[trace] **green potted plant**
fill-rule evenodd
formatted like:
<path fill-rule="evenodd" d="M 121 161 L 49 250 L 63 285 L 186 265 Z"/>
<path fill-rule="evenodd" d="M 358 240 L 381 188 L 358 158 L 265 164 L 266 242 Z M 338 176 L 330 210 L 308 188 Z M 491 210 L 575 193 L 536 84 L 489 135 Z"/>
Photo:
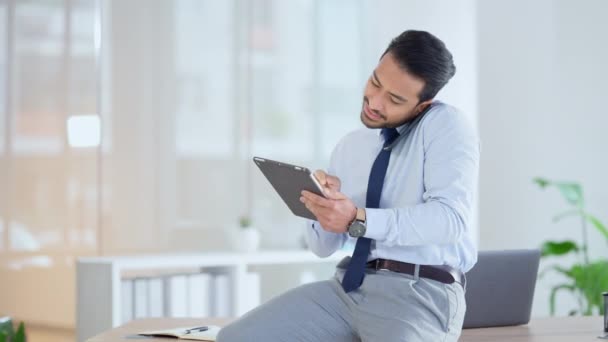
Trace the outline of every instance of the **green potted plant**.
<path fill-rule="evenodd" d="M 0 317 L 0 342 L 26 342 L 25 327 L 23 321 L 19 325 L 16 332 L 13 327 L 13 323 L 11 319 L 7 317 Z"/>
<path fill-rule="evenodd" d="M 566 267 L 559 265 L 551 265 L 541 273 L 541 277 L 548 271 L 556 272 L 566 277 L 568 282 L 555 285 L 551 289 L 549 301 L 551 315 L 555 315 L 555 308 L 556 294 L 560 291 L 568 291 L 577 298 L 578 308 L 570 311 L 570 315 L 580 314 L 585 315 L 593 315 L 596 308 L 601 315 L 604 311 L 602 293 L 608 290 L 608 259 L 602 258 L 590 261 L 588 253 L 588 225 L 593 226 L 608 243 L 608 228 L 595 216 L 586 211 L 582 186 L 574 182 L 563 182 L 553 181 L 543 178 L 535 178 L 534 181 L 541 189 L 556 188 L 571 208 L 555 215 L 552 222 L 557 222 L 567 218 L 573 218 L 578 220 L 581 230 L 581 243 L 572 240 L 558 241 L 547 241 L 542 244 L 541 251 L 541 257 L 546 258 L 561 257 L 567 255 L 574 254 L 577 260 L 572 266 Z"/>
<path fill-rule="evenodd" d="M 239 226 L 243 229 L 247 229 L 251 227 L 252 225 L 252 221 L 249 216 L 244 215 L 239 218 Z"/>
<path fill-rule="evenodd" d="M 241 215 L 238 220 L 238 228 L 236 234 L 233 235 L 232 239 L 233 239 L 232 243 L 236 250 L 236 251 L 241 252 L 248 253 L 255 252 L 259 248 L 260 240 L 260 234 L 258 230 L 253 226 L 252 221 L 250 216 L 246 215 Z"/>

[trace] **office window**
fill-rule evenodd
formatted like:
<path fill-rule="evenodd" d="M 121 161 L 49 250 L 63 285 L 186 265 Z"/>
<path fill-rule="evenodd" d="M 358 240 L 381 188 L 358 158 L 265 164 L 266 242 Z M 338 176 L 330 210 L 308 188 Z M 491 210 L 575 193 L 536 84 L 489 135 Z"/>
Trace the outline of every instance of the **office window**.
<path fill-rule="evenodd" d="M 206 233 L 221 231 L 230 223 L 240 199 L 231 190 L 240 188 L 244 178 L 237 156 L 242 140 L 236 110 L 240 100 L 237 79 L 236 32 L 239 24 L 234 19 L 236 9 L 234 1 L 150 1 L 126 1 L 104 2 L 102 59 L 101 116 L 104 127 L 102 163 L 103 239 L 103 252 L 154 250 L 199 250 L 222 245 L 202 238 Z"/>
<path fill-rule="evenodd" d="M 11 67 L 13 75 L 12 92 L 12 148 L 15 155 L 58 155 L 63 147 L 62 135 L 63 131 L 63 119 L 58 113 L 64 112 L 66 104 L 65 92 L 66 78 L 65 69 L 66 65 L 65 44 L 66 24 L 64 2 L 59 0 L 42 2 L 14 2 L 14 53 Z"/>
<path fill-rule="evenodd" d="M 319 29 L 316 39 L 317 43 L 318 76 L 317 93 L 317 112 L 319 149 L 318 153 L 323 161 L 328 161 L 332 150 L 340 138 L 348 132 L 361 126 L 360 119 L 360 114 L 363 97 L 363 90 L 370 71 L 363 67 L 363 46 L 364 27 L 362 23 L 364 15 L 361 1 L 339 0 L 332 1 L 318 1 L 316 24 Z"/>
<path fill-rule="evenodd" d="M 314 158 L 314 113 L 312 112 L 314 76 L 314 53 L 313 30 L 314 1 L 297 1 L 287 2 L 275 0 L 257 0 L 252 3 L 248 38 L 250 78 L 249 89 L 250 94 L 251 130 L 250 150 L 252 155 L 294 163 L 308 165 Z M 291 214 L 254 164 L 249 160 L 247 164 L 248 171 L 253 173 L 249 178 L 249 209 L 257 226 L 265 232 L 265 238 L 270 245 L 279 245 L 292 244 L 302 222 Z"/>
<path fill-rule="evenodd" d="M 7 105 L 6 100 L 7 82 L 8 82 L 6 69 L 7 71 L 7 55 L 8 51 L 7 28 L 8 23 L 7 8 L 5 3 L 1 1 L 0 6 L 0 70 L 4 71 L 0 73 L 0 158 L 4 157 L 5 142 L 6 138 L 5 124 L 7 117 Z"/>
<path fill-rule="evenodd" d="M 233 14 L 235 9 L 233 1 L 187 0 L 175 1 L 175 61 L 177 94 L 176 103 L 176 153 L 179 158 L 204 158 L 224 160 L 231 159 L 235 145 L 234 118 L 235 103 L 238 99 L 235 89 L 235 32 Z"/>
<path fill-rule="evenodd" d="M 70 17 L 69 50 L 69 90 L 68 94 L 69 98 L 69 115 L 98 115 L 97 110 L 97 85 L 98 77 L 96 69 L 95 42 L 95 32 L 96 12 L 95 1 L 89 0 L 71 0 L 72 7 L 69 13 Z"/>
<path fill-rule="evenodd" d="M 252 214 L 255 225 L 264 231 L 267 245 L 285 247 L 297 243 L 297 234 L 275 234 L 283 227 L 293 227 L 295 232 L 304 221 L 293 217 L 250 159 L 255 155 L 297 163 L 314 168 L 327 166 L 328 157 L 337 139 L 358 124 L 362 84 L 360 32 L 357 28 L 361 2 L 303 0 L 286 2 L 273 0 L 236 1 L 211 1 L 182 0 L 171 2 L 154 2 L 152 7 L 145 1 L 103 3 L 109 14 L 104 21 L 105 50 L 102 54 L 102 75 L 108 72 L 107 81 L 102 80 L 102 121 L 105 129 L 102 144 L 102 191 L 103 203 L 105 251 L 169 248 L 206 249 L 222 244 L 196 240 L 192 237 L 209 237 L 209 231 L 222 231 L 237 226 L 239 215 Z M 136 11 L 146 5 L 147 12 Z M 119 228 L 130 227 L 127 232 Z"/>
<path fill-rule="evenodd" d="M 239 168 L 236 149 L 243 141 L 237 110 L 241 98 L 237 84 L 237 51 L 236 42 L 235 1 L 213 1 L 181 0 L 175 3 L 175 70 L 176 74 L 175 153 L 172 162 L 176 163 L 175 178 L 175 192 L 169 195 L 176 201 L 175 215 L 172 228 L 183 229 L 220 229 L 232 223 L 233 209 L 240 206 L 239 198 L 234 196 L 233 189 L 243 182 L 243 173 Z M 224 191 L 209 191 L 219 186 Z"/>
<path fill-rule="evenodd" d="M 6 214 L 9 224 L 9 248 L 14 251 L 30 252 L 89 251 L 96 247 L 95 240 L 97 221 L 97 146 L 85 149 L 68 145 L 68 121 L 73 117 L 81 115 L 95 115 L 96 108 L 95 65 L 93 42 L 94 1 L 80 1 L 13 2 L 14 9 L 11 64 L 5 67 L 11 70 L 12 80 L 10 89 L 11 99 L 9 137 L 11 152 L 9 174 L 4 177 L 10 184 L 10 212 Z"/>
<path fill-rule="evenodd" d="M 11 179 L 10 248 L 15 251 L 38 251 L 44 246 L 60 246 L 63 241 L 63 233 L 65 212 L 62 199 L 64 182 L 59 158 L 54 158 L 61 154 L 63 148 L 62 129 L 65 107 L 65 23 L 65 11 L 62 1 L 49 1 L 44 3 L 28 2 L 14 2 L 13 52 L 10 68 L 12 73 L 10 123 L 11 155 Z"/>
<path fill-rule="evenodd" d="M 6 3 L 4 1 L 0 3 L 0 92 L 0 189 L 6 189 L 7 185 L 7 157 L 5 154 L 5 147 L 7 136 L 6 131 L 7 109 L 6 95 L 8 78 L 7 80 L 7 55 L 8 51 L 7 33 L 8 19 Z M 0 191 L 0 251 L 5 250 L 5 243 L 7 234 L 5 221 L 7 217 L 7 199 L 6 191 Z"/>
<path fill-rule="evenodd" d="M 250 82 L 252 121 L 252 151 L 263 156 L 303 161 L 313 159 L 314 144 L 310 142 L 313 132 L 312 97 L 314 52 L 313 35 L 313 17 L 314 3 L 310 1 L 295 1 L 291 2 L 263 0 L 255 0 L 252 5 L 248 44 L 249 50 L 249 61 L 252 78 Z"/>
<path fill-rule="evenodd" d="M 98 111 L 98 78 L 95 45 L 95 27 L 97 12 L 97 5 L 95 0 L 72 0 L 68 9 L 69 17 L 69 52 L 66 117 L 63 124 L 64 130 L 68 129 L 63 138 L 66 151 L 69 155 L 70 165 L 66 173 L 66 195 L 67 219 L 65 243 L 72 248 L 88 251 L 97 249 L 97 235 L 99 227 L 98 197 L 100 185 L 98 184 L 101 123 Z M 71 127 L 75 131 L 68 131 Z"/>
<path fill-rule="evenodd" d="M 340 137 L 358 124 L 357 105 L 361 97 L 361 67 L 360 24 L 358 15 L 361 5 L 360 1 L 300 1 L 290 2 L 261 0 L 253 3 L 250 39 L 252 79 L 251 84 L 253 116 L 251 150 L 252 154 L 302 165 L 314 169 L 327 167 L 331 151 Z M 272 246 L 298 246 L 305 221 L 292 215 L 255 165 L 251 164 L 248 168 L 251 191 L 249 205 L 254 219 L 265 233 L 266 242 Z"/>

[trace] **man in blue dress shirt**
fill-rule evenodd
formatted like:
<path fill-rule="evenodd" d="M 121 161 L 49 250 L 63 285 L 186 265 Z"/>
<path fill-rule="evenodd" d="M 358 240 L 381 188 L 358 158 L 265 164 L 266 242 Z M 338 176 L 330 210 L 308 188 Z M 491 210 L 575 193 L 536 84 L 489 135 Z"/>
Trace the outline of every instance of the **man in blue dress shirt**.
<path fill-rule="evenodd" d="M 341 261 L 332 279 L 298 287 L 253 310 L 222 330 L 217 340 L 221 342 L 247 341 L 456 341 L 460 335 L 466 307 L 464 298 L 465 274 L 476 262 L 477 250 L 471 230 L 479 167 L 479 143 L 476 131 L 463 113 L 448 105 L 433 99 L 456 72 L 452 56 L 441 40 L 425 31 L 405 31 L 391 42 L 367 81 L 360 118 L 365 127 L 350 133 L 341 139 L 333 151 L 327 172 L 319 171 L 314 173 L 324 188 L 325 198 L 305 191 L 300 199 L 318 220 L 309 222 L 307 235 L 312 251 L 321 257 L 326 257 L 343 247 L 350 238 L 357 242 L 352 257 Z"/>

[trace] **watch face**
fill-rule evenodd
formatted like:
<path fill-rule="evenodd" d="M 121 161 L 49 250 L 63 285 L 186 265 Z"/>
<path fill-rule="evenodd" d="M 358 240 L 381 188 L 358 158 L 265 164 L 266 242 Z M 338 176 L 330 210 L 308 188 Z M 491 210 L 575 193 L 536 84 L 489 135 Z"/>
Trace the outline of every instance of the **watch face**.
<path fill-rule="evenodd" d="M 356 221 L 349 227 L 348 231 L 350 236 L 353 237 L 360 237 L 364 235 L 366 231 L 366 227 L 363 223 L 359 221 Z"/>

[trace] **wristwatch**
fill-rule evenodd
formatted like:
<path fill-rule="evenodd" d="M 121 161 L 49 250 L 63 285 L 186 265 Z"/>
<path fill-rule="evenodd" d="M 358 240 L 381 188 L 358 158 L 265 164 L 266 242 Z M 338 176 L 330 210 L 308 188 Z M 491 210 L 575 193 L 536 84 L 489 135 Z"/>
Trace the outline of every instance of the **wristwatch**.
<path fill-rule="evenodd" d="M 351 237 L 356 238 L 364 236 L 366 232 L 366 217 L 364 208 L 357 208 L 355 219 L 351 222 L 348 228 L 348 233 Z"/>

